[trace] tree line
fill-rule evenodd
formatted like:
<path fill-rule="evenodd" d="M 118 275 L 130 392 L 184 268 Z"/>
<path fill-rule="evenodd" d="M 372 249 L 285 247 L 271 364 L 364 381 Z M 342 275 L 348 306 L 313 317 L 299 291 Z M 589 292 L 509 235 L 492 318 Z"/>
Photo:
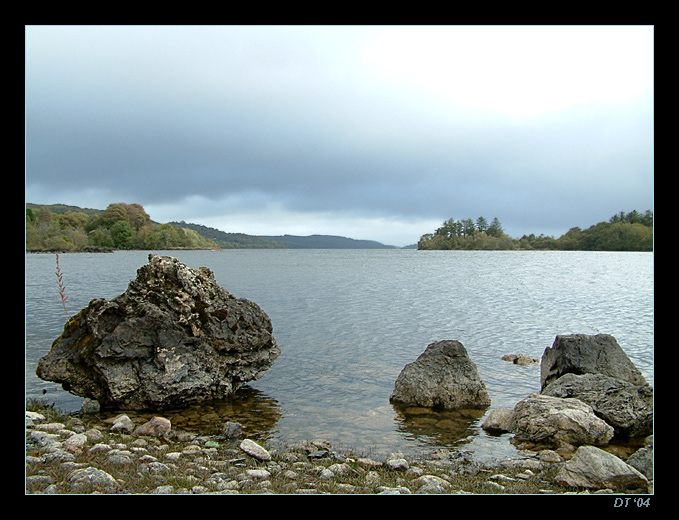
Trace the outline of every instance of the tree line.
<path fill-rule="evenodd" d="M 69 251 L 127 249 L 155 250 L 160 249 L 219 249 L 218 245 L 202 236 L 194 230 L 171 224 L 160 224 L 153 221 L 140 204 L 115 203 L 110 205 L 104 210 L 85 210 L 76 207 L 27 205 L 25 231 L 27 251 Z"/>
<path fill-rule="evenodd" d="M 635 210 L 628 213 L 621 212 L 613 216 L 606 222 L 601 222 L 586 229 L 574 227 L 559 238 L 542 235 L 525 235 L 518 239 L 514 239 L 505 233 L 499 220 L 495 217 L 490 223 L 483 217 L 462 220 L 448 219 L 435 232 L 423 235 L 418 242 L 418 249 L 423 250 L 576 250 L 599 251 L 653 251 L 653 214 L 651 210 L 641 213 Z"/>

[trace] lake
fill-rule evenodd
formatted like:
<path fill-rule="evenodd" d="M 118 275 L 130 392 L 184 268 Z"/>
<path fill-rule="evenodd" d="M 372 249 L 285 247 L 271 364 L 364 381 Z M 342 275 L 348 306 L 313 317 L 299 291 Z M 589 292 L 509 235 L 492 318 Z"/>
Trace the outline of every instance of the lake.
<path fill-rule="evenodd" d="M 410 453 L 442 447 L 471 450 L 480 458 L 502 458 L 515 452 L 508 435 L 487 435 L 479 426 L 493 407 L 513 407 L 519 400 L 540 389 L 540 365 L 518 366 L 501 360 L 503 354 L 526 354 L 539 359 L 558 333 L 611 334 L 647 379 L 653 385 L 654 345 L 653 253 L 506 251 L 331 250 L 226 250 L 222 251 L 159 251 L 195 268 L 205 266 L 212 270 L 218 283 L 235 296 L 253 300 L 270 316 L 282 354 L 265 376 L 239 391 L 233 400 L 183 412 L 170 420 L 189 429 L 221 426 L 226 420 L 237 420 L 253 438 L 286 443 L 317 438 L 374 455 L 397 451 Z M 491 409 L 479 412 L 426 413 L 422 410 L 400 410 L 388 403 L 396 378 L 405 365 L 415 360 L 431 342 L 446 339 L 460 340 L 477 367 L 492 400 Z M 35 374 L 38 359 L 47 353 L 68 320 L 57 287 L 55 254 L 29 254 L 25 255 L 26 397 L 45 399 L 68 411 L 79 410 L 82 399 L 61 390 L 59 385 L 39 380 Z M 139 268 L 147 262 L 149 251 L 131 251 L 106 254 L 63 254 L 59 256 L 69 311 L 74 314 L 95 298 L 110 299 L 124 292 Z"/>

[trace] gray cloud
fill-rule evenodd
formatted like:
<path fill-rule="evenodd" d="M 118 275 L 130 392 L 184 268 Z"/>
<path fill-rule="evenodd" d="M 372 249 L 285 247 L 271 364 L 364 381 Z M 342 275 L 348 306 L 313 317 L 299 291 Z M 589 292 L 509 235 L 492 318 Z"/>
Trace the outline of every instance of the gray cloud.
<path fill-rule="evenodd" d="M 488 108 L 465 89 L 466 100 L 454 97 L 457 86 L 471 84 L 470 69 L 445 77 L 446 63 L 438 63 L 430 83 L 425 82 L 417 60 L 403 58 L 416 78 L 386 69 L 382 28 L 305 27 L 29 27 L 26 33 L 26 200 L 41 203 L 65 202 L 88 207 L 123 200 L 158 209 L 157 220 L 234 220 L 235 210 L 257 202 L 262 211 L 274 207 L 304 221 L 309 233 L 317 232 L 308 215 L 335 214 L 336 234 L 342 234 L 342 221 L 366 215 L 396 224 L 496 215 L 513 236 L 534 232 L 560 235 L 573 225 L 589 226 L 622 210 L 653 208 L 653 128 L 652 75 L 630 93 L 617 92 L 588 68 L 580 80 L 594 82 L 569 103 L 557 92 L 541 103 L 555 105 L 530 111 L 518 90 L 505 111 L 493 102 L 517 85 L 495 86 L 487 92 Z M 642 70 L 611 69 L 621 77 L 647 74 L 653 33 L 637 27 L 644 53 L 625 62 L 629 68 L 638 63 Z M 409 230 L 402 245 L 433 229 Z M 397 232 L 375 228 L 372 236 L 354 237 L 379 239 Z M 520 88 L 529 89 L 534 78 L 513 78 Z M 435 28 L 445 37 L 459 27 Z M 452 49 L 437 49 L 436 56 L 453 56 Z M 401 28 L 413 40 L 415 28 Z M 495 64 L 480 62 L 475 65 L 484 70 Z M 211 201 L 198 210 L 195 200 Z"/>

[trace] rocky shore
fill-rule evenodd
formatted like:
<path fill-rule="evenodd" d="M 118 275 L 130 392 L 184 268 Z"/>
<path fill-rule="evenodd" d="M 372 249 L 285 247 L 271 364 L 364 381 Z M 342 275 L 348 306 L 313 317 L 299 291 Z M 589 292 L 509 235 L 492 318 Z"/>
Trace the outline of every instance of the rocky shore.
<path fill-rule="evenodd" d="M 104 422 L 86 414 L 68 415 L 33 402 L 26 414 L 26 477 L 25 490 L 27 494 L 388 494 L 569 494 L 652 493 L 652 480 L 642 481 L 642 487 L 620 489 L 562 486 L 554 477 L 557 468 L 563 467 L 567 456 L 550 450 L 520 452 L 518 458 L 489 465 L 476 464 L 469 454 L 452 450 L 437 450 L 421 460 L 407 460 L 402 454 L 394 453 L 380 461 L 363 454 L 337 452 L 327 441 L 309 441 L 290 446 L 269 446 L 240 436 L 237 422 L 225 424 L 223 435 L 203 436 L 173 429 L 169 421 L 158 417 L 143 425 L 135 425 L 124 413 Z"/>

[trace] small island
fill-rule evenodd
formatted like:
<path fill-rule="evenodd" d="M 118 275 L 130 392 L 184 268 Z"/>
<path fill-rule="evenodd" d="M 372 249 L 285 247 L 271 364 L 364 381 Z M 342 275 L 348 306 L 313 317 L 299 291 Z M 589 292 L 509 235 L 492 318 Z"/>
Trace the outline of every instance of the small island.
<path fill-rule="evenodd" d="M 653 251 L 653 214 L 651 210 L 641 213 L 635 210 L 628 213 L 622 212 L 613 216 L 608 222 L 601 222 L 586 229 L 574 227 L 557 239 L 550 236 L 529 234 L 516 240 L 505 233 L 499 220 L 495 217 L 489 224 L 486 218 L 480 217 L 475 221 L 469 218 L 461 220 L 447 219 L 435 232 L 423 235 L 418 242 L 418 250 L 567 250 L 590 251 Z"/>

